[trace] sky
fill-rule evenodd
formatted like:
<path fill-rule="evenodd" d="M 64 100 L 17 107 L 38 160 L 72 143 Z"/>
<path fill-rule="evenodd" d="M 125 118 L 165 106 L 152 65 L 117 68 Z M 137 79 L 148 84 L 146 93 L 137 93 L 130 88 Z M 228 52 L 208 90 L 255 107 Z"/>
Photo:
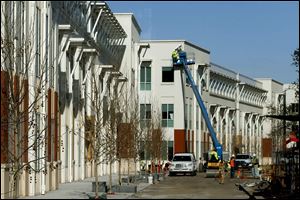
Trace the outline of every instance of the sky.
<path fill-rule="evenodd" d="M 292 61 L 292 54 L 295 49 L 299 48 L 299 2 L 293 1 L 251 1 L 253 2 L 235 1 L 174 1 L 106 1 L 113 13 L 133 13 L 142 30 L 141 39 L 150 40 L 162 40 L 166 39 L 170 40 L 183 39 L 210 51 L 210 60 L 212 62 L 252 78 L 271 78 L 282 83 L 290 83 L 297 80 L 298 74 L 295 66 L 291 65 Z"/>

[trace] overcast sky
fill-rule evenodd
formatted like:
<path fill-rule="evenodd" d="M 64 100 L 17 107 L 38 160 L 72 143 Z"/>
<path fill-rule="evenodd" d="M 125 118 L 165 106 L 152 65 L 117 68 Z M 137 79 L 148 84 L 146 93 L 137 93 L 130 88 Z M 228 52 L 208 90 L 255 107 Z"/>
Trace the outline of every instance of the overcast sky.
<path fill-rule="evenodd" d="M 215 63 L 250 77 L 253 78 L 272 78 L 282 83 L 290 83 L 296 80 L 298 76 L 294 66 L 291 65 L 292 61 L 291 55 L 295 49 L 299 47 L 299 3 L 295 1 L 253 2 L 228 2 L 182 1 L 108 1 L 109 8 L 115 13 L 133 13 L 137 20 L 142 30 L 141 39 L 184 39 L 211 52 L 211 62 Z"/>

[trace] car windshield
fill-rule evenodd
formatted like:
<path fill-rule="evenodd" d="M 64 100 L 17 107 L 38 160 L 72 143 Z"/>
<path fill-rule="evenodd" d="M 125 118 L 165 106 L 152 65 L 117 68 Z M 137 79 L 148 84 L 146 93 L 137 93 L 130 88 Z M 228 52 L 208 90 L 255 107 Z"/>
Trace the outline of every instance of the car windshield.
<path fill-rule="evenodd" d="M 173 161 L 192 161 L 190 156 L 174 156 Z"/>
<path fill-rule="evenodd" d="M 238 155 L 237 154 L 236 159 L 249 159 L 251 157 L 248 155 Z"/>

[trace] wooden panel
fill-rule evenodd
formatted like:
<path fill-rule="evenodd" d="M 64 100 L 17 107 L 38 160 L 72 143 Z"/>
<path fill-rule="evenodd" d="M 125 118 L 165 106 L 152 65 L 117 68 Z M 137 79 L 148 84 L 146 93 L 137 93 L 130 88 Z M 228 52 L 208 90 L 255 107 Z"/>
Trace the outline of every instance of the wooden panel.
<path fill-rule="evenodd" d="M 50 162 L 51 160 L 51 127 L 52 129 L 51 122 L 51 102 L 52 100 L 51 89 L 48 89 L 48 102 L 47 104 L 48 108 L 47 106 L 48 111 L 47 126 L 47 161 Z"/>
<path fill-rule="evenodd" d="M 177 153 L 186 152 L 185 137 L 185 130 L 183 129 L 179 130 L 181 129 L 174 129 L 174 154 Z"/>
<path fill-rule="evenodd" d="M 8 73 L 3 71 L 1 71 L 1 164 L 4 163 L 6 163 L 8 159 L 8 124 Z"/>
<path fill-rule="evenodd" d="M 117 133 L 117 154 L 119 158 L 128 158 L 133 157 L 133 136 L 130 123 L 121 123 L 118 128 Z"/>
<path fill-rule="evenodd" d="M 27 163 L 28 161 L 28 140 L 29 122 L 29 110 L 28 112 L 29 106 L 29 92 L 28 79 L 27 79 L 23 81 L 24 85 L 24 111 L 23 109 L 24 115 L 24 124 L 23 122 L 24 127 L 23 144 L 23 148 L 25 151 L 23 155 L 23 162 Z"/>
<path fill-rule="evenodd" d="M 58 121 L 59 123 L 58 114 L 58 93 L 56 92 L 54 92 L 54 117 L 55 123 L 54 140 L 54 161 L 58 161 L 57 160 L 59 149 L 58 132 Z"/>
<path fill-rule="evenodd" d="M 262 141 L 262 156 L 265 157 L 272 157 L 272 139 L 270 138 L 263 138 Z"/>
<path fill-rule="evenodd" d="M 152 136 L 152 155 L 155 160 L 155 158 L 157 159 L 161 159 L 161 155 L 162 141 L 162 133 L 161 129 L 155 129 L 154 131 L 153 129 Z"/>
<path fill-rule="evenodd" d="M 187 135 L 187 152 L 190 152 L 190 130 L 188 130 Z"/>

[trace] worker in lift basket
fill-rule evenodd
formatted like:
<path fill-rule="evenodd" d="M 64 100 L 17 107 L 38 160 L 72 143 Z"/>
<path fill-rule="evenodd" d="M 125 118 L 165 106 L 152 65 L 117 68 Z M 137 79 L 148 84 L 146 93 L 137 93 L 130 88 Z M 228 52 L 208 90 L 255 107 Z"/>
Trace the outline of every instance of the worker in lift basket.
<path fill-rule="evenodd" d="M 173 64 L 174 63 L 179 63 L 180 61 L 179 53 L 181 50 L 182 52 L 181 47 L 180 45 L 179 47 L 175 49 L 172 53 Z"/>

